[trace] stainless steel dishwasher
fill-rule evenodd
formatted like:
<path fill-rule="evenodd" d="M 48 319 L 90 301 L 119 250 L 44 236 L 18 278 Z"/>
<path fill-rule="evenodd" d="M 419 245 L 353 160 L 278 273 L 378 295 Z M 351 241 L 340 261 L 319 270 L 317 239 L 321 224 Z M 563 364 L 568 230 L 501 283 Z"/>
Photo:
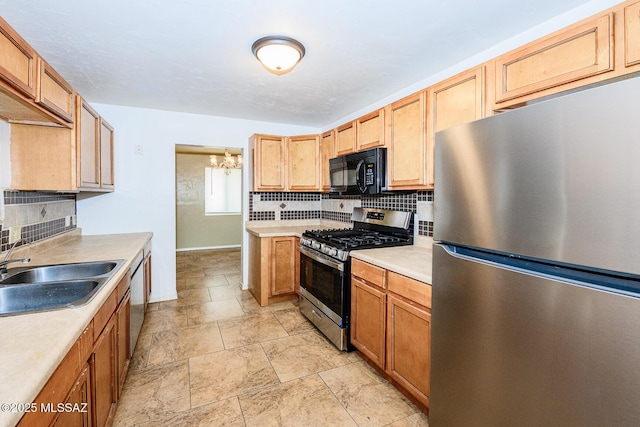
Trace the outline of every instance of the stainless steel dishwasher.
<path fill-rule="evenodd" d="M 132 355 L 144 320 L 144 279 L 143 256 L 143 251 L 140 251 L 133 264 L 131 270 L 131 277 L 130 290 L 131 294 L 130 329 L 130 335 L 131 343 L 130 350 Z"/>

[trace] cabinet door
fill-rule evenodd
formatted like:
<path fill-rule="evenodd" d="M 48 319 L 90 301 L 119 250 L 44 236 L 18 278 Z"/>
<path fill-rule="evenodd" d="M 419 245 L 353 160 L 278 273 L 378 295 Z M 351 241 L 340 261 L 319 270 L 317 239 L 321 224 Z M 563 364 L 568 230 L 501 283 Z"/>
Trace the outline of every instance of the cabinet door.
<path fill-rule="evenodd" d="M 326 132 L 322 135 L 321 144 L 321 158 L 320 162 L 321 178 L 321 191 L 330 191 L 330 173 L 329 160 L 335 157 L 335 132 L 333 130 Z"/>
<path fill-rule="evenodd" d="M 145 256 L 143 267 L 144 269 L 144 290 L 145 288 L 144 297 L 144 311 L 146 312 L 147 307 L 149 302 L 150 296 L 152 289 L 152 263 L 151 252 L 149 251 Z"/>
<path fill-rule="evenodd" d="M 53 424 L 56 427 L 88 427 L 92 426 L 91 407 L 90 378 L 89 364 L 86 364 L 76 382 L 74 387 L 65 403 L 65 411 L 59 412 L 57 417 Z"/>
<path fill-rule="evenodd" d="M 352 276 L 351 283 L 351 322 L 350 327 L 351 343 L 380 368 L 384 369 L 385 365 L 385 329 L 386 307 L 386 296 L 383 291 L 368 285 L 355 276 Z"/>
<path fill-rule="evenodd" d="M 387 373 L 427 407 L 429 404 L 430 366 L 430 351 L 431 315 L 430 311 L 408 303 L 391 295 L 388 295 L 387 304 L 388 309 L 387 318 Z"/>
<path fill-rule="evenodd" d="M 389 188 L 394 190 L 427 188 L 426 111 L 427 92 L 420 92 L 393 103 L 387 107 L 388 133 L 387 144 L 390 148 L 388 159 Z"/>
<path fill-rule="evenodd" d="M 271 287 L 267 285 L 270 278 L 269 274 L 270 262 L 269 252 L 270 250 L 268 238 L 261 238 L 249 233 L 249 268 L 248 277 L 249 283 L 248 287 L 250 292 L 261 306 L 267 306 Z"/>
<path fill-rule="evenodd" d="M 286 186 L 285 173 L 286 152 L 285 151 L 285 138 L 280 136 L 262 135 L 254 135 L 254 191 L 284 191 Z"/>
<path fill-rule="evenodd" d="M 0 78 L 12 87 L 33 100 L 36 96 L 36 59 L 37 55 L 34 49 L 14 30 L 9 25 L 5 20 L 0 17 Z"/>
<path fill-rule="evenodd" d="M 275 237 L 271 239 L 271 254 L 270 258 L 271 266 L 271 275 L 269 296 L 276 296 L 295 292 L 296 275 L 296 271 L 299 271 L 296 265 L 296 254 L 298 250 L 296 243 L 296 237 Z"/>
<path fill-rule="evenodd" d="M 35 102 L 44 108 L 58 116 L 70 124 L 74 122 L 75 98 L 75 92 L 71 85 L 64 80 L 52 67 L 41 58 L 38 58 L 37 89 L 37 94 Z"/>
<path fill-rule="evenodd" d="M 638 2 L 625 7 L 624 12 L 625 38 L 624 42 L 625 46 L 625 66 L 628 67 L 634 65 L 640 64 L 640 2 Z"/>
<path fill-rule="evenodd" d="M 101 118 L 100 123 L 100 187 L 109 190 L 114 190 L 114 129 L 105 120 Z"/>
<path fill-rule="evenodd" d="M 356 120 L 357 128 L 357 151 L 360 151 L 377 147 L 383 147 L 385 144 L 385 133 L 384 128 L 385 124 L 384 119 L 384 109 L 379 110 L 366 115 Z"/>
<path fill-rule="evenodd" d="M 291 137 L 287 139 L 288 151 L 287 164 L 288 162 L 288 189 L 292 191 L 319 191 L 320 187 L 320 144 L 318 135 L 307 135 Z"/>
<path fill-rule="evenodd" d="M 484 109 L 484 67 L 479 67 L 446 80 L 434 86 L 429 89 L 430 112 L 429 116 L 430 120 L 429 135 L 427 142 L 427 182 L 433 185 L 435 133 L 453 126 L 482 118 Z"/>
<path fill-rule="evenodd" d="M 103 427 L 110 423 L 115 412 L 117 397 L 116 351 L 117 345 L 116 322 L 116 316 L 112 315 L 96 342 L 91 359 L 92 387 L 92 394 L 94 414 L 93 425 L 97 427 Z"/>
<path fill-rule="evenodd" d="M 342 155 L 354 152 L 356 151 L 356 127 L 355 122 L 351 122 L 341 126 L 336 129 L 336 155 Z"/>
<path fill-rule="evenodd" d="M 552 88 L 557 89 L 544 95 L 561 91 L 564 84 L 613 70 L 613 14 L 610 13 L 570 27 L 543 39 L 526 45 L 496 59 L 496 104 Z"/>
<path fill-rule="evenodd" d="M 130 328 L 131 324 L 130 319 L 130 291 L 127 292 L 120 303 L 116 312 L 117 342 L 117 374 L 118 382 L 117 384 L 118 396 L 121 395 L 122 390 L 127 373 L 131 355 L 131 339 Z"/>
<path fill-rule="evenodd" d="M 100 118 L 96 111 L 86 102 L 82 98 L 78 97 L 78 107 L 79 113 L 77 114 L 76 125 L 77 150 L 78 187 L 83 188 L 96 188 L 100 187 L 100 147 L 99 142 Z"/>

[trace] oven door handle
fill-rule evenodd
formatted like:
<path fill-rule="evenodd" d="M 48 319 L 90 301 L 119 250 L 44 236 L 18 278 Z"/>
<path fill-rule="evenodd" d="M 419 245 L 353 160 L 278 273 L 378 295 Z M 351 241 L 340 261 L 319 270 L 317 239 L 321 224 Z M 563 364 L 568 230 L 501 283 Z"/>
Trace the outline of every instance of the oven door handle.
<path fill-rule="evenodd" d="M 344 263 L 334 260 L 324 254 L 320 254 L 304 246 L 299 246 L 300 253 L 320 263 L 336 269 L 340 271 L 344 271 Z"/>

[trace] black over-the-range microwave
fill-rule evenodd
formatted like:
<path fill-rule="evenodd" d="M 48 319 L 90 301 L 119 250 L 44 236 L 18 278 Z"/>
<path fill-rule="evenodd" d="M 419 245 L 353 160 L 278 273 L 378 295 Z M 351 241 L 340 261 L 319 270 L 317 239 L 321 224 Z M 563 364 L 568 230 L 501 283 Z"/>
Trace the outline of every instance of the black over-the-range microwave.
<path fill-rule="evenodd" d="M 386 148 L 375 148 L 366 151 L 354 153 L 330 159 L 330 191 L 343 194 L 378 194 L 387 190 L 386 155 Z"/>

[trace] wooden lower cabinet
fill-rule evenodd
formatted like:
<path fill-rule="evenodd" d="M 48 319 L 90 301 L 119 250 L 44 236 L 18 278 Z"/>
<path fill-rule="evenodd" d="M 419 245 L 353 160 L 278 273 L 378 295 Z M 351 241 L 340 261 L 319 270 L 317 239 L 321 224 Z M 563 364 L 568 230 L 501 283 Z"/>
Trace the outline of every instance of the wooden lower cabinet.
<path fill-rule="evenodd" d="M 368 285 L 363 281 L 352 275 L 351 302 L 351 342 L 355 346 L 374 363 L 382 369 L 385 367 L 385 331 L 386 309 L 386 294 L 382 289 Z"/>
<path fill-rule="evenodd" d="M 400 274 L 354 259 L 352 263 L 351 292 L 351 342 L 365 358 L 394 384 L 426 410 L 429 406 L 431 330 L 431 286 Z M 378 269 L 384 272 L 381 280 Z M 363 279 L 358 274 L 369 277 Z"/>
<path fill-rule="evenodd" d="M 116 316 L 117 334 L 117 388 L 118 396 L 121 395 L 122 390 L 128 369 L 131 356 L 131 324 L 130 320 L 131 298 L 130 291 L 127 292 L 120 303 L 115 315 Z"/>
<path fill-rule="evenodd" d="M 298 239 L 294 237 L 274 237 L 270 239 L 271 241 L 270 255 L 271 269 L 271 276 L 269 297 L 273 297 L 285 294 L 290 294 L 295 292 L 295 287 L 298 268 L 296 261 L 298 259 Z"/>
<path fill-rule="evenodd" d="M 295 299 L 299 290 L 299 238 L 294 236 L 276 237 L 260 237 L 250 234 L 249 239 L 249 290 L 260 305 L 265 306 L 271 303 Z"/>
<path fill-rule="evenodd" d="M 113 315 L 103 330 L 95 344 L 94 351 L 91 357 L 91 366 L 93 395 L 94 421 L 93 425 L 98 427 L 110 425 L 115 411 L 117 399 L 117 370 L 116 366 L 117 344 L 116 315 Z"/>
<path fill-rule="evenodd" d="M 127 272 L 59 365 L 34 401 L 38 410 L 34 412 L 27 412 L 19 422 L 18 427 L 33 426 L 87 427 L 85 426 L 102 427 L 111 425 L 119 396 L 125 379 L 130 358 L 130 276 Z"/>
<path fill-rule="evenodd" d="M 70 394 L 65 403 L 65 411 L 59 412 L 57 417 L 52 426 L 61 427 L 75 426 L 88 427 L 92 426 L 91 395 L 90 368 L 88 362 L 82 370 Z"/>
<path fill-rule="evenodd" d="M 152 289 L 152 268 L 151 245 L 151 241 L 144 247 L 144 259 L 143 263 L 144 273 L 143 278 L 144 276 L 144 312 L 146 312 L 150 297 Z M 132 352 L 134 349 L 131 349 Z"/>
<path fill-rule="evenodd" d="M 387 371 L 389 375 L 406 389 L 424 405 L 429 407 L 430 365 L 430 348 L 431 314 L 429 310 L 407 302 L 390 294 L 387 299 Z"/>

